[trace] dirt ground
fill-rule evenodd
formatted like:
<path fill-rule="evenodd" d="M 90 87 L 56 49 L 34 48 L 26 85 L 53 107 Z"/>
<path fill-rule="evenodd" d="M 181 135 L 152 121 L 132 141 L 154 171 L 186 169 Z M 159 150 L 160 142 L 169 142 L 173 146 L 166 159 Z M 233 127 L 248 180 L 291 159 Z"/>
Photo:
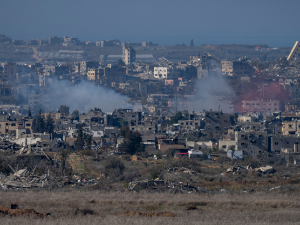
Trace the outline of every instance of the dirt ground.
<path fill-rule="evenodd" d="M 58 190 L 52 190 L 50 191 L 13 191 L 1 192 L 0 206 L 5 207 L 9 207 L 11 203 L 18 203 L 20 209 L 33 209 L 42 214 L 49 213 L 55 217 L 41 219 L 33 216 L 28 217 L 20 216 L 7 216 L 3 215 L 0 219 L 2 224 L 70 224 L 74 225 L 79 224 L 176 224 L 198 224 L 299 224 L 300 214 L 299 215 L 300 201 L 299 193 L 285 194 L 279 192 L 267 193 L 251 193 L 235 194 L 221 193 L 212 195 L 210 194 L 177 194 L 173 195 L 169 194 L 129 193 L 123 193 L 113 192 L 105 193 L 98 191 Z"/>

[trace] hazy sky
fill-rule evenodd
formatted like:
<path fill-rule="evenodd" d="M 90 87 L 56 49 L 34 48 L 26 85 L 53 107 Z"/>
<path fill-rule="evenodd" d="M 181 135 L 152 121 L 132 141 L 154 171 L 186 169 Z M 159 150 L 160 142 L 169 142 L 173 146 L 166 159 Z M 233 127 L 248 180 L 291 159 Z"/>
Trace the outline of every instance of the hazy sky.
<path fill-rule="evenodd" d="M 73 0 L 10 0 L 1 2 L 0 13 L 0 33 L 10 36 L 14 39 L 20 39 L 47 38 L 51 36 L 62 36 L 77 37 L 81 40 L 92 41 L 117 38 L 123 41 L 153 41 L 161 45 L 172 45 L 183 42 L 188 44 L 193 38 L 195 45 L 210 44 L 250 44 L 265 43 L 271 46 L 292 46 L 296 40 L 300 40 L 300 31 L 299 27 L 300 15 L 300 0 L 294 0 L 206 0 L 188 0 L 184 1 L 178 0 Z"/>

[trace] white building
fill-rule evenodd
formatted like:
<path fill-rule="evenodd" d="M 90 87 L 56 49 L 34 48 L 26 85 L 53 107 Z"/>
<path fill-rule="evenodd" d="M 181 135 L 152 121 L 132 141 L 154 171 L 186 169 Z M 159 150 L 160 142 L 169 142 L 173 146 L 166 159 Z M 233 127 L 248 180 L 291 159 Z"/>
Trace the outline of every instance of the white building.
<path fill-rule="evenodd" d="M 158 79 L 165 79 L 169 77 L 167 77 L 168 73 L 168 68 L 166 67 L 154 67 L 154 77 Z"/>
<path fill-rule="evenodd" d="M 154 67 L 154 77 L 158 79 L 175 79 L 177 80 L 180 76 L 180 70 L 176 68 L 160 67 Z"/>

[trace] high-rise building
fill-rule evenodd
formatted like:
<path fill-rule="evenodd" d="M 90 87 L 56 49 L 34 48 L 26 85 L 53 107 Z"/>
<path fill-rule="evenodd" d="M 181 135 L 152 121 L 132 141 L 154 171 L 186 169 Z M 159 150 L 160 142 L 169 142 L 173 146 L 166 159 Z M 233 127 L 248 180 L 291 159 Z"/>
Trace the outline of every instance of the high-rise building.
<path fill-rule="evenodd" d="M 126 65 L 130 65 L 133 61 L 134 63 L 136 58 L 136 53 L 134 49 L 130 46 L 123 46 L 123 61 L 124 61 Z"/>
<path fill-rule="evenodd" d="M 65 40 L 63 38 L 54 36 L 52 37 L 51 37 L 48 39 L 48 43 L 51 45 L 58 45 L 63 44 L 61 43 Z"/>
<path fill-rule="evenodd" d="M 16 63 L 8 62 L 3 65 L 3 73 L 1 73 L 0 79 L 4 82 L 6 82 L 10 80 L 11 81 L 13 81 L 15 79 L 16 75 Z"/>

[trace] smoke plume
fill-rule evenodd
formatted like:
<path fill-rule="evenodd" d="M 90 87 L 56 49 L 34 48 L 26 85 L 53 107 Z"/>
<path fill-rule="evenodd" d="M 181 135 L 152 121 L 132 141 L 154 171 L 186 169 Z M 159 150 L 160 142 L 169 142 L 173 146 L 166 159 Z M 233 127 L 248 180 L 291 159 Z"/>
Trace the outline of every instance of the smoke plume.
<path fill-rule="evenodd" d="M 79 84 L 74 85 L 71 81 L 65 80 L 53 80 L 52 83 L 47 84 L 45 92 L 41 93 L 41 97 L 43 101 L 43 110 L 48 111 L 54 111 L 58 109 L 60 105 L 66 105 L 70 107 L 70 112 L 77 110 L 81 112 L 86 112 L 91 109 L 98 108 L 105 112 L 109 112 L 119 108 L 132 108 L 133 106 L 127 102 L 128 98 L 115 92 L 115 91 L 107 87 L 103 86 L 98 86 L 91 82 L 82 80 Z"/>
<path fill-rule="evenodd" d="M 220 109 L 224 112 L 232 112 L 232 108 L 230 106 L 229 101 L 233 100 L 234 96 L 234 93 L 232 89 L 224 78 L 224 76 L 219 72 L 209 75 L 196 81 L 195 86 L 195 99 L 191 106 L 191 110 L 194 111 L 212 110 L 216 110 Z"/>

